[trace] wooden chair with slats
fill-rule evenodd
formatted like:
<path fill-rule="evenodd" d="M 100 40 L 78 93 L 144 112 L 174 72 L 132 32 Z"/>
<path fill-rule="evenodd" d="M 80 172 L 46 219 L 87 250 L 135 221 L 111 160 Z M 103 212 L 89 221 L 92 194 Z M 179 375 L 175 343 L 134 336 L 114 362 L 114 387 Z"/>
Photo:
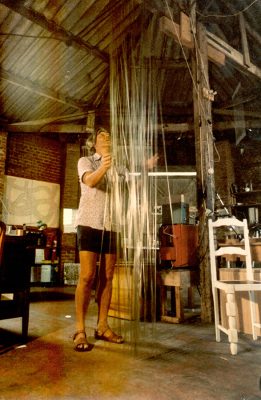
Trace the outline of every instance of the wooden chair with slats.
<path fill-rule="evenodd" d="M 230 345 L 230 350 L 233 355 L 237 354 L 238 346 L 238 337 L 237 316 L 238 310 L 236 304 L 235 293 L 248 293 L 249 297 L 249 310 L 251 317 L 252 339 L 257 340 L 257 331 L 261 326 L 258 320 L 256 310 L 258 310 L 255 300 L 255 291 L 261 291 L 261 281 L 254 280 L 250 248 L 249 235 L 247 220 L 240 221 L 234 217 L 227 217 L 225 218 L 219 218 L 213 222 L 210 218 L 208 222 L 209 234 L 209 245 L 211 273 L 212 289 L 214 305 L 215 328 L 216 336 L 216 341 L 220 342 L 221 338 L 220 332 L 224 332 L 228 337 Z M 219 262 L 221 257 L 226 258 L 232 256 L 244 260 L 244 264 L 246 269 L 246 280 L 221 280 L 219 276 Z M 218 231 L 227 228 L 242 232 L 242 239 L 239 245 L 227 245 L 223 242 L 218 242 Z M 222 322 L 220 308 L 220 295 L 222 291 L 225 296 L 226 302 L 225 312 L 228 322 L 228 328 Z"/>

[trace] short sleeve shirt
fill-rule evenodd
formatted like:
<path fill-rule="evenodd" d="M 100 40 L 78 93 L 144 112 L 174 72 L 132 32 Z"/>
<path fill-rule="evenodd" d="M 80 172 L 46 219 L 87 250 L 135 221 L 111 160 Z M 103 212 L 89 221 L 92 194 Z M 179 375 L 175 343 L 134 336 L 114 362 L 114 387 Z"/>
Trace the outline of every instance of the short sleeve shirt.
<path fill-rule="evenodd" d="M 78 162 L 78 174 L 80 183 L 81 193 L 80 201 L 75 223 L 76 227 L 77 225 L 88 226 L 97 229 L 104 229 L 111 230 L 111 225 L 109 219 L 109 207 L 108 178 L 106 174 L 95 187 L 90 187 L 83 183 L 83 177 L 86 172 L 95 172 L 101 164 L 101 156 L 96 153 L 94 155 L 87 157 L 81 157 Z"/>
<path fill-rule="evenodd" d="M 112 167 L 95 187 L 90 187 L 83 183 L 83 177 L 86 172 L 93 172 L 98 169 L 101 164 L 101 157 L 97 152 L 93 155 L 88 157 L 81 157 L 78 162 L 78 173 L 80 184 L 81 194 L 78 211 L 76 217 L 75 226 L 81 225 L 91 227 L 95 229 L 118 231 L 118 223 L 116 223 L 115 210 L 116 205 L 111 201 L 112 195 L 113 185 L 117 186 L 122 182 L 128 180 L 128 172 L 126 168 L 117 168 L 117 170 Z M 117 204 L 117 208 L 121 208 L 121 204 Z"/>

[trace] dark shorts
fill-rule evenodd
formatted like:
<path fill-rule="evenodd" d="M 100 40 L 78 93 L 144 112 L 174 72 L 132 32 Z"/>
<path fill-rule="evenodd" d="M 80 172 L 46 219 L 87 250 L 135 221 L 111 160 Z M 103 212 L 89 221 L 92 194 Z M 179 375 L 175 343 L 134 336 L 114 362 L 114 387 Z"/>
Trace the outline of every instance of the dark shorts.
<path fill-rule="evenodd" d="M 77 226 L 77 243 L 79 251 L 89 251 L 100 254 L 115 254 L 117 247 L 117 232 L 106 231 L 95 229 L 90 227 L 82 226 Z"/>

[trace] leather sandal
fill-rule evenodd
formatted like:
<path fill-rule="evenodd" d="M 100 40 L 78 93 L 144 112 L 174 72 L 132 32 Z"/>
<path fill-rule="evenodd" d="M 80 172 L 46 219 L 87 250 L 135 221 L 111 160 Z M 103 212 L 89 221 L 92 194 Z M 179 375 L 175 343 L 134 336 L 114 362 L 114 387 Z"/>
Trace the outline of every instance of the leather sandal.
<path fill-rule="evenodd" d="M 84 330 L 82 330 L 75 332 L 75 334 L 73 335 L 74 349 L 75 351 L 82 352 L 90 351 L 92 347 L 88 342 L 87 340 L 86 333 Z M 77 337 L 78 335 L 78 339 Z"/>
<path fill-rule="evenodd" d="M 109 328 L 108 328 L 102 333 L 101 333 L 97 330 L 95 330 L 95 339 L 99 340 L 103 340 L 112 343 L 120 344 L 124 342 L 124 340 L 122 336 L 118 335 L 115 333 Z"/>

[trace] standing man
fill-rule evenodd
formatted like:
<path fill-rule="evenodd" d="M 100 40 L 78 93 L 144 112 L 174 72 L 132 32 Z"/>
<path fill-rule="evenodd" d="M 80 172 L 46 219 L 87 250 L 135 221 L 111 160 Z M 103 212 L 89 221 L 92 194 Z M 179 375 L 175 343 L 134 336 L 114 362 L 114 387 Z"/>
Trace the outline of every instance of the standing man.
<path fill-rule="evenodd" d="M 97 328 L 95 331 L 95 338 L 119 344 L 123 342 L 123 338 L 112 331 L 108 324 L 107 318 L 111 299 L 112 289 L 112 281 L 116 259 L 117 233 L 113 231 L 109 213 L 110 177 L 107 173 L 112 164 L 110 135 L 105 129 L 99 128 L 96 132 L 93 145 L 96 153 L 92 156 L 80 158 L 78 162 L 78 173 L 80 181 L 81 191 L 81 195 L 78 212 L 76 220 L 78 245 L 80 261 L 80 274 L 75 296 L 76 310 L 76 331 L 73 338 L 75 351 L 88 351 L 91 347 L 86 338 L 85 325 L 85 318 L 88 308 L 90 300 L 92 287 L 96 272 L 96 264 L 100 254 L 99 281 L 97 294 L 98 312 L 98 319 Z"/>
<path fill-rule="evenodd" d="M 95 338 L 118 344 L 123 343 L 123 338 L 119 335 L 111 330 L 108 324 L 108 313 L 110 305 L 112 292 L 112 284 L 114 269 L 116 261 L 117 234 L 110 208 L 110 199 L 112 190 L 113 176 L 118 171 L 114 170 L 109 173 L 108 172 L 112 165 L 110 134 L 103 128 L 99 128 L 96 132 L 93 144 L 95 151 L 95 155 L 80 158 L 78 162 L 78 173 L 80 181 L 81 191 L 81 196 L 76 221 L 78 246 L 80 261 L 80 274 L 75 296 L 76 310 L 76 331 L 73 338 L 75 351 L 86 351 L 90 350 L 92 346 L 88 343 L 85 330 L 85 318 L 88 308 L 90 300 L 92 287 L 96 272 L 96 263 L 100 255 L 99 277 L 99 281 L 97 293 L 98 313 L 97 329 L 95 331 Z M 146 168 L 151 169 L 156 165 L 159 156 L 156 154 L 146 161 Z M 124 175 L 121 170 L 120 176 Z"/>

